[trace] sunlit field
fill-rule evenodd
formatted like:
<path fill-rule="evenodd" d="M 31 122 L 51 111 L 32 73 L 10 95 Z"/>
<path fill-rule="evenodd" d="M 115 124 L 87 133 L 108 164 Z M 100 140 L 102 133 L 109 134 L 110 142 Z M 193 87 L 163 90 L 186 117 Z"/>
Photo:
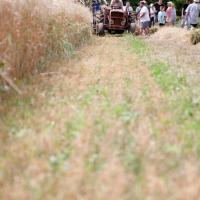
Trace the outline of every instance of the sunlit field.
<path fill-rule="evenodd" d="M 57 1 L 53 0 L 1 0 L 0 5 L 0 62 L 5 71 L 15 77 L 23 77 L 25 76 L 43 69 L 47 61 L 56 57 L 62 57 L 66 58 L 70 56 L 75 48 L 81 45 L 90 38 L 90 14 L 87 8 L 82 7 L 70 0 L 61 0 Z"/>
<path fill-rule="evenodd" d="M 200 196 L 200 64 L 200 57 L 199 28 L 195 31 L 188 31 L 177 26 L 153 27 L 149 36 L 139 35 L 138 26 L 134 35 L 126 32 L 122 35 L 106 33 L 100 37 L 92 34 L 91 25 L 91 15 L 89 8 L 70 0 L 0 0 L 0 124 L 0 200 L 179 200 L 198 200 Z"/>

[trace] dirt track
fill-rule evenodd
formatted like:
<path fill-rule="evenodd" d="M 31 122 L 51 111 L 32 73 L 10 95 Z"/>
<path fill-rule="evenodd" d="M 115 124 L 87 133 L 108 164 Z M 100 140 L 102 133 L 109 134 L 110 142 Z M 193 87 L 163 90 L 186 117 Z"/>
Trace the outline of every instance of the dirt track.
<path fill-rule="evenodd" d="M 187 186 L 195 180 L 197 170 L 192 160 L 186 165 L 180 159 L 179 155 L 167 152 L 162 148 L 166 144 L 175 144 L 179 145 L 176 127 L 172 127 L 169 122 L 172 117 L 165 105 L 165 96 L 151 76 L 149 69 L 144 65 L 130 49 L 126 39 L 122 37 L 106 37 L 102 38 L 95 38 L 90 46 L 82 49 L 75 58 L 68 63 L 57 64 L 59 73 L 39 77 L 40 85 L 28 88 L 33 92 L 34 99 L 30 105 L 22 105 L 23 111 L 13 109 L 10 113 L 10 118 L 16 114 L 15 124 L 17 139 L 13 138 L 4 144 L 1 153 L 2 158 L 1 165 L 4 171 L 0 177 L 0 197 L 7 199 L 47 199 L 92 200 L 103 200 L 170 199 L 198 199 L 199 183 L 194 183 L 192 188 Z M 11 129 L 5 128 L 8 133 Z M 181 182 L 184 176 L 185 181 Z M 12 193 L 7 192 L 12 189 Z"/>

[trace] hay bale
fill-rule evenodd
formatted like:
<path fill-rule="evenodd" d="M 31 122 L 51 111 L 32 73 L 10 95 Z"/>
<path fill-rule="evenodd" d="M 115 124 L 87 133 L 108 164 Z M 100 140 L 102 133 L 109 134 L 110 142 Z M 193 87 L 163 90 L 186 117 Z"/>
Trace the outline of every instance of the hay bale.
<path fill-rule="evenodd" d="M 158 28 L 156 27 L 151 27 L 149 31 L 150 34 L 153 34 L 157 32 L 158 30 Z"/>
<path fill-rule="evenodd" d="M 194 45 L 195 45 L 200 42 L 200 30 L 199 30 L 197 31 L 196 31 L 191 34 L 191 38 L 189 39 L 191 39 L 191 43 Z"/>
<path fill-rule="evenodd" d="M 184 29 L 176 27 L 162 27 L 164 28 L 159 28 L 157 32 L 156 33 L 152 35 L 150 39 L 154 41 L 167 41 L 167 43 L 177 43 L 177 42 L 182 45 L 182 44 L 186 45 L 190 44 L 190 32 Z"/>

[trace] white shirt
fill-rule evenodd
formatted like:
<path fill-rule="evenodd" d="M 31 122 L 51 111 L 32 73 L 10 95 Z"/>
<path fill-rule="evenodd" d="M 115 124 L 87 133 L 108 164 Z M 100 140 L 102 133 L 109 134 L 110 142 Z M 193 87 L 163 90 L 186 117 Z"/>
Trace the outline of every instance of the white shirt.
<path fill-rule="evenodd" d="M 190 4 L 186 10 L 187 15 L 189 19 L 190 24 L 198 24 L 198 19 L 200 11 L 200 5 L 197 4 L 197 3 L 194 3 Z"/>
<path fill-rule="evenodd" d="M 148 8 L 145 6 L 143 6 L 140 11 L 140 18 L 141 16 L 140 21 L 143 22 L 150 21 L 149 12 Z M 141 15 L 144 14 L 143 16 Z"/>
<path fill-rule="evenodd" d="M 127 12 L 129 14 L 133 12 L 133 8 L 131 6 L 127 7 L 128 6 L 123 6 L 123 10 Z"/>
<path fill-rule="evenodd" d="M 151 17 L 155 17 L 155 15 L 156 11 L 154 6 L 152 7 L 150 7 L 150 15 Z"/>

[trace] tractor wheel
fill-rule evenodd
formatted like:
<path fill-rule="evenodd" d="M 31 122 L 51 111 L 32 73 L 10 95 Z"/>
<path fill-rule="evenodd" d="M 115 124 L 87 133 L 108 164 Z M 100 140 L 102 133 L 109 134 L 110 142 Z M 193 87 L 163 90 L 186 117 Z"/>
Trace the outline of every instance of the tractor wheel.
<path fill-rule="evenodd" d="M 134 33 L 136 29 L 136 24 L 135 23 L 131 23 L 129 28 L 129 32 L 132 33 Z"/>
<path fill-rule="evenodd" d="M 103 34 L 104 36 L 104 24 L 102 23 L 97 23 L 96 26 L 96 35 L 102 36 Z"/>

